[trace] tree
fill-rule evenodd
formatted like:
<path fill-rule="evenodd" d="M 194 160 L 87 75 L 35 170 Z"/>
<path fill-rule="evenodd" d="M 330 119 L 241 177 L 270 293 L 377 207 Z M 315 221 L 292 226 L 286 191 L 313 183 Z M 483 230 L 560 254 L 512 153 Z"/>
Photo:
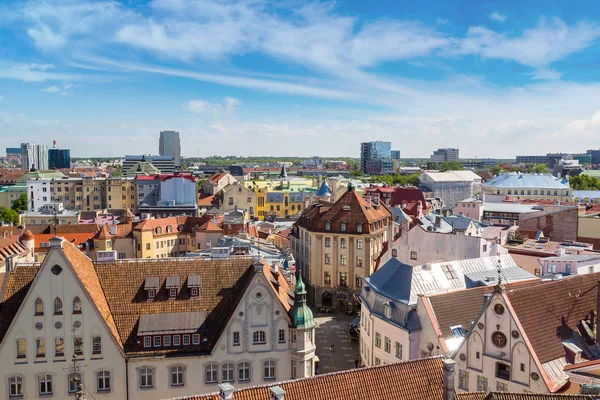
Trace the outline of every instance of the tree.
<path fill-rule="evenodd" d="M 578 176 L 570 177 L 569 182 L 572 189 L 577 190 L 600 190 L 600 179 L 590 176 L 586 174 L 581 174 Z"/>
<path fill-rule="evenodd" d="M 27 194 L 23 193 L 16 199 L 15 199 L 11 208 L 18 213 L 27 210 Z"/>
<path fill-rule="evenodd" d="M 535 173 L 548 173 L 550 172 L 549 169 L 546 164 L 536 164 L 532 166 L 530 172 Z"/>
<path fill-rule="evenodd" d="M 19 223 L 19 215 L 16 211 L 9 208 L 4 207 L 0 207 L 0 221 L 13 224 L 14 225 L 18 225 Z"/>
<path fill-rule="evenodd" d="M 451 171 L 455 171 L 464 170 L 464 167 L 462 163 L 455 161 L 446 161 L 441 164 L 439 168 L 438 168 L 440 172 Z"/>
<path fill-rule="evenodd" d="M 111 171 L 112 178 L 113 177 L 122 177 L 123 175 L 123 169 L 122 165 L 118 165 L 116 168 Z"/>

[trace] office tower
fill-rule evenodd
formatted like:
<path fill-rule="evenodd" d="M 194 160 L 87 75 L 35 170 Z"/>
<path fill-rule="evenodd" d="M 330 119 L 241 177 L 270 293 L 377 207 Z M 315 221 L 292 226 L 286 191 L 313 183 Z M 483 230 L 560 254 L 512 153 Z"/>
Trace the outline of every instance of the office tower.
<path fill-rule="evenodd" d="M 181 150 L 180 143 L 179 132 L 173 131 L 161 131 L 159 141 L 159 155 L 164 156 L 171 156 L 174 158 L 175 166 L 181 166 Z"/>
<path fill-rule="evenodd" d="M 48 151 L 48 163 L 50 169 L 66 169 L 70 168 L 70 149 L 59 149 L 56 145 L 56 141 L 53 141 L 53 148 Z"/>
<path fill-rule="evenodd" d="M 391 153 L 391 158 L 394 160 L 400 160 L 401 156 L 401 154 L 400 150 L 392 150 Z"/>
<path fill-rule="evenodd" d="M 380 174 L 393 173 L 393 164 L 391 146 L 391 142 L 375 141 L 367 142 L 361 143 L 361 172 L 369 174 Z"/>
<path fill-rule="evenodd" d="M 37 163 L 36 167 L 40 170 L 48 170 L 49 168 L 48 157 L 48 147 L 47 145 L 43 145 L 39 144 L 41 145 L 36 145 Z"/>
<path fill-rule="evenodd" d="M 459 149 L 455 148 L 441 148 L 435 151 L 434 151 L 430 158 L 432 162 L 458 161 L 459 161 Z"/>
<path fill-rule="evenodd" d="M 35 143 L 29 142 L 31 143 L 21 143 L 21 157 L 22 169 L 29 170 L 34 167 L 38 169 L 37 158 L 37 149 Z"/>

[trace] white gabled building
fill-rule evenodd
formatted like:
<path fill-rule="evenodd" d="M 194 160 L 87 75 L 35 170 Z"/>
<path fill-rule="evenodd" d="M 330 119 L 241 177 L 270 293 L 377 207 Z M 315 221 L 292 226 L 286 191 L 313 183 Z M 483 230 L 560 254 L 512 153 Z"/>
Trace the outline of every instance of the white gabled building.
<path fill-rule="evenodd" d="M 70 379 L 74 370 L 80 373 L 86 397 L 99 399 L 138 399 L 159 398 L 214 392 L 219 384 L 228 383 L 241 387 L 312 376 L 314 372 L 315 344 L 313 315 L 305 304 L 306 294 L 303 283 L 299 281 L 295 296 L 277 266 L 272 266 L 262 259 L 247 257 L 214 260 L 183 258 L 126 260 L 95 264 L 71 244 L 56 236 L 51 241 L 51 249 L 42 264 L 10 264 L 2 285 L 0 313 L 0 356 L 3 361 L 0 373 L 8 398 L 30 399 L 43 398 L 66 398 L 76 390 L 76 384 Z"/>

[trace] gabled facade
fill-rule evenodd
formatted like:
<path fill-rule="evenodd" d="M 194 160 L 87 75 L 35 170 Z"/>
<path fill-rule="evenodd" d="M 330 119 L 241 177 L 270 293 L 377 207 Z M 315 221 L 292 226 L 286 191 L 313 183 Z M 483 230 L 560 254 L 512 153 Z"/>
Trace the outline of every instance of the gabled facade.
<path fill-rule="evenodd" d="M 126 392 L 124 352 L 117 335 L 116 327 L 90 260 L 70 244 L 54 239 L 51 243 L 51 249 L 42 264 L 28 264 L 18 265 L 5 274 L 2 286 L 2 305 L 0 309 L 0 358 L 2 362 L 0 376 L 3 381 L 2 397 L 8 399 L 67 398 L 74 395 L 76 388 L 72 381 L 75 365 L 87 392 L 104 399 L 123 399 Z"/>
<path fill-rule="evenodd" d="M 238 181 L 230 173 L 226 172 L 216 172 L 208 178 L 203 184 L 202 189 L 203 193 L 211 195 L 215 195 L 225 188 L 227 186 Z"/>
<path fill-rule="evenodd" d="M 252 190 L 248 188 L 240 182 L 236 181 L 231 184 L 223 188 L 218 207 L 225 212 L 231 211 L 239 209 L 246 210 L 249 212 L 251 218 L 255 216 L 256 208 L 256 193 Z"/>

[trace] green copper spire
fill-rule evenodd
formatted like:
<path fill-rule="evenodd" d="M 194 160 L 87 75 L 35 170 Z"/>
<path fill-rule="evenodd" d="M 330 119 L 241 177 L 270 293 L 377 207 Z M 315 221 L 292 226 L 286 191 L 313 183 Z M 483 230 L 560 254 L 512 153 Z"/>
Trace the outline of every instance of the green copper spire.
<path fill-rule="evenodd" d="M 292 323 L 292 327 L 298 329 L 311 329 L 317 327 L 312 312 L 306 303 L 306 296 L 307 294 L 305 285 L 300 274 L 299 273 L 295 289 L 295 299 L 293 307 L 291 308 L 289 312 Z"/>

